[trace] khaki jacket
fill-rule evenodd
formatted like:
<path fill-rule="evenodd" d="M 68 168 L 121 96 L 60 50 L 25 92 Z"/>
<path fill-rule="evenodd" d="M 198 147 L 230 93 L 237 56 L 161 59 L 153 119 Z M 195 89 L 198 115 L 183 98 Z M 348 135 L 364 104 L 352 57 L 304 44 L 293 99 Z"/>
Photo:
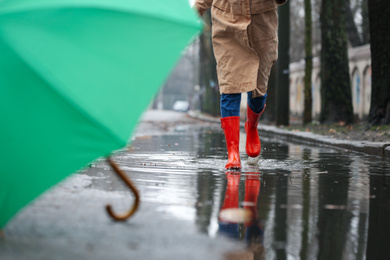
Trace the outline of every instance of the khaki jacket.
<path fill-rule="evenodd" d="M 203 15 L 207 9 L 211 8 L 212 22 L 212 39 L 214 52 L 217 63 L 217 70 L 220 92 L 225 94 L 240 93 L 252 91 L 255 98 L 263 95 L 267 92 L 269 75 L 272 67 L 277 59 L 278 38 L 277 33 L 278 24 L 277 7 L 288 0 L 196 0 L 195 5 L 200 15 Z"/>

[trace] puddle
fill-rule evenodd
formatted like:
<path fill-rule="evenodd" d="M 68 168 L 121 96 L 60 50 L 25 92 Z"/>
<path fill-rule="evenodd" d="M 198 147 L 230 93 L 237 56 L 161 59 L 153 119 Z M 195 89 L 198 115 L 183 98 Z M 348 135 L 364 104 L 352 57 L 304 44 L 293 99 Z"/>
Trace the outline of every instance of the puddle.
<path fill-rule="evenodd" d="M 190 222 L 202 233 L 214 238 L 225 236 L 247 244 L 249 252 L 231 252 L 228 259 L 239 259 L 245 255 L 257 252 L 266 259 L 384 259 L 376 258 L 385 243 L 390 244 L 390 236 L 383 233 L 383 229 L 390 230 L 390 170 L 388 162 L 381 158 L 324 147 L 314 147 L 282 142 L 275 139 L 262 138 L 262 150 L 258 165 L 247 165 L 245 152 L 241 154 L 243 167 L 241 172 L 227 172 L 223 169 L 227 159 L 223 134 L 219 128 L 203 126 L 195 127 L 179 127 L 181 131 L 155 135 L 148 133 L 147 139 L 140 136 L 136 138 L 130 151 L 119 154 L 114 158 L 128 174 L 140 191 L 142 200 L 162 204 L 157 210 L 176 218 Z M 93 180 L 95 188 L 107 189 L 107 184 L 114 190 L 124 190 L 124 186 L 114 177 L 109 177 L 109 183 L 107 178 L 97 178 Z M 84 173 L 91 175 L 107 170 L 105 165 L 94 165 L 96 170 Z"/>

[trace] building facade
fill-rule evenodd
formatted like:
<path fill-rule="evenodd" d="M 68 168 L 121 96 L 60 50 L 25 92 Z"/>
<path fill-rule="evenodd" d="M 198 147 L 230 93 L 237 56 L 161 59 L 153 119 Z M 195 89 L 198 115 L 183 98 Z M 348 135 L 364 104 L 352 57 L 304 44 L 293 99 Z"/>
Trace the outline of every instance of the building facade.
<path fill-rule="evenodd" d="M 349 49 L 349 67 L 351 83 L 354 115 L 357 120 L 363 120 L 367 118 L 369 113 L 371 97 L 371 62 L 370 45 L 365 45 Z M 290 116 L 293 121 L 302 120 L 304 105 L 304 86 L 305 64 L 304 60 L 290 64 Z M 321 89 L 320 66 L 320 62 L 319 57 L 313 57 L 312 84 L 312 119 L 318 121 L 321 113 Z"/>

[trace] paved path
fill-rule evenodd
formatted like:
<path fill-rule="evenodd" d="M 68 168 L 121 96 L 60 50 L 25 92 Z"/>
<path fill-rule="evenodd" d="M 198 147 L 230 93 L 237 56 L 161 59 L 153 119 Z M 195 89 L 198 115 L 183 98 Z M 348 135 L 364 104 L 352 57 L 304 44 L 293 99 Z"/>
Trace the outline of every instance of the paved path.
<path fill-rule="evenodd" d="M 377 142 L 363 141 L 341 140 L 334 139 L 327 136 L 316 134 L 309 132 L 300 132 L 290 131 L 271 126 L 259 124 L 258 127 L 262 136 L 272 137 L 273 136 L 277 136 L 283 140 L 301 143 L 304 142 L 304 143 L 319 146 L 325 145 L 329 146 L 336 147 L 346 150 L 356 151 L 371 155 L 375 155 L 383 157 L 390 158 L 390 142 Z M 210 122 L 219 123 L 219 119 L 205 115 L 203 115 L 198 112 L 191 111 L 189 114 L 191 117 Z M 240 127 L 244 128 L 244 123 L 242 122 Z"/>
<path fill-rule="evenodd" d="M 228 251 L 240 247 L 235 243 L 222 239 L 216 239 L 200 233 L 192 221 L 175 216 L 182 209 L 187 209 L 183 202 L 178 202 L 176 211 L 170 210 L 163 197 L 149 198 L 153 195 L 145 191 L 141 191 L 141 206 L 133 218 L 123 223 L 113 222 L 106 213 L 104 208 L 106 204 L 113 204 L 114 210 L 118 212 L 126 210 L 131 205 L 131 197 L 104 161 L 96 161 L 92 168 L 88 168 L 84 171 L 74 174 L 62 183 L 46 193 L 23 210 L 13 219 L 9 222 L 4 231 L 5 238 L 0 238 L 0 260 L 40 260 L 44 259 L 51 260 L 89 259 L 116 260 L 158 260 L 222 259 L 224 254 Z M 144 114 L 143 122 L 150 122 L 146 125 L 141 122 L 135 138 L 142 140 L 152 134 L 159 134 L 159 127 L 166 125 L 173 127 L 177 126 L 191 128 L 200 121 L 188 118 L 185 113 L 151 111 Z M 154 174 L 168 170 L 162 166 L 148 169 L 143 168 L 138 170 L 150 171 Z M 117 155 L 115 161 L 126 161 L 127 152 L 123 152 Z M 144 182 L 146 177 L 140 177 Z M 154 181 L 151 176 L 150 182 Z"/>

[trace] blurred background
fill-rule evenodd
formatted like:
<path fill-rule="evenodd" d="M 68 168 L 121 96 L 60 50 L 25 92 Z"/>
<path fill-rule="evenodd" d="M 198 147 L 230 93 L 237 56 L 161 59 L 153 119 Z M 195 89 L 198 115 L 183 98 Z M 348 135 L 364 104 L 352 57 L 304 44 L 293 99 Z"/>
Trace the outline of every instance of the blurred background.
<path fill-rule="evenodd" d="M 369 0 L 342 0 L 337 2 L 326 0 L 293 0 L 279 7 L 279 59 L 272 72 L 269 84 L 267 111 L 263 116 L 263 122 L 279 125 L 335 123 L 343 125 L 357 123 L 368 125 L 389 124 L 388 102 L 389 96 L 388 76 L 381 72 L 389 68 L 376 64 L 390 53 L 384 46 L 389 40 L 384 38 L 376 22 L 386 16 L 386 7 L 381 6 L 381 1 L 374 1 L 369 9 Z M 202 33 L 184 52 L 183 56 L 155 99 L 152 108 L 184 111 L 193 110 L 219 117 L 219 91 L 211 40 L 211 28 L 210 11 L 203 18 L 206 25 Z M 246 110 L 246 97 L 242 96 L 242 113 Z M 244 121 L 245 112 L 241 114 Z"/>

